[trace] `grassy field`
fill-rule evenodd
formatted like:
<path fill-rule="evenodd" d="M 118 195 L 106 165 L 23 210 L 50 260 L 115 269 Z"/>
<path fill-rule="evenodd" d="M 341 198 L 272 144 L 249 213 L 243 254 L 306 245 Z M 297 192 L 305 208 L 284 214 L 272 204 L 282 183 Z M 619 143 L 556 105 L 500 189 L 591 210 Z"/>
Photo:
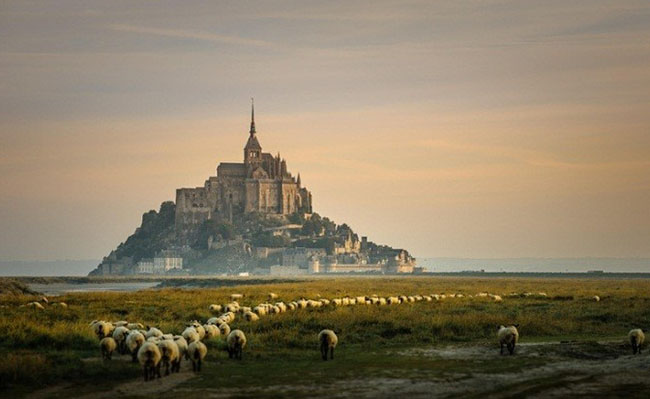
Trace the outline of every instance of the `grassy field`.
<path fill-rule="evenodd" d="M 68 309 L 48 306 L 44 311 L 18 307 L 37 298 L 24 295 L 0 295 L 0 390 L 10 396 L 62 397 L 114 395 L 135 396 L 190 397 L 201 391 L 217 397 L 376 397 L 403 393 L 415 397 L 464 395 L 527 396 L 557 388 L 582 386 L 593 388 L 595 376 L 616 375 L 615 366 L 640 365 L 646 382 L 627 381 L 621 377 L 596 388 L 598 394 L 610 398 L 617 391 L 633 397 L 647 397 L 650 358 L 645 354 L 634 358 L 625 343 L 630 328 L 650 326 L 650 280 L 551 279 L 406 277 L 396 278 L 325 278 L 312 281 L 247 285 L 219 288 L 149 290 L 127 293 L 70 293 L 54 299 L 68 303 Z M 221 339 L 209 340 L 207 363 L 200 376 L 187 371 L 187 363 L 182 373 L 149 383 L 142 382 L 139 366 L 129 363 L 127 356 L 118 356 L 110 363 L 99 360 L 98 341 L 87 324 L 94 319 L 138 321 L 178 335 L 188 321 L 209 319 L 208 304 L 228 302 L 230 293 L 243 293 L 242 305 L 249 306 L 264 302 L 270 291 L 286 302 L 302 298 L 331 298 L 343 296 L 462 293 L 466 297 L 388 306 L 361 305 L 337 308 L 306 309 L 262 317 L 260 321 L 249 323 L 238 317 L 230 326 L 244 330 L 249 340 L 241 362 L 228 359 Z M 522 344 L 514 357 L 500 357 L 495 339 L 496 325 L 518 323 Z M 335 330 L 340 340 L 333 362 L 320 361 L 316 336 L 323 327 Z M 481 292 L 504 295 L 503 302 L 469 296 Z M 505 297 L 512 293 L 545 292 L 548 297 Z M 610 372 L 597 367 L 606 363 Z M 525 370 L 539 370 L 528 376 Z M 600 303 L 590 299 L 600 295 Z"/>

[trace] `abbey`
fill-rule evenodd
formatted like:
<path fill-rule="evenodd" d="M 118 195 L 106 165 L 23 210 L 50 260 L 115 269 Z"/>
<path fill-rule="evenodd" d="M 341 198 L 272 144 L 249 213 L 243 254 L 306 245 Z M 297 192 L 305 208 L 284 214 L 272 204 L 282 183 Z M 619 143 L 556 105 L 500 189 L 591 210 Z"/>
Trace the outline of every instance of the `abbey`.
<path fill-rule="evenodd" d="M 279 154 L 275 157 L 269 153 L 264 153 L 257 137 L 254 116 L 254 106 L 252 106 L 249 136 L 244 149 L 243 163 L 220 163 L 216 169 L 216 176 L 210 176 L 203 187 L 177 189 L 175 221 L 177 234 L 183 236 L 185 232 L 206 220 L 218 217 L 232 221 L 233 215 L 256 212 L 264 214 L 283 216 L 295 213 L 311 214 L 312 210 L 311 193 L 301 185 L 300 175 L 294 177 L 288 172 L 286 162 Z"/>

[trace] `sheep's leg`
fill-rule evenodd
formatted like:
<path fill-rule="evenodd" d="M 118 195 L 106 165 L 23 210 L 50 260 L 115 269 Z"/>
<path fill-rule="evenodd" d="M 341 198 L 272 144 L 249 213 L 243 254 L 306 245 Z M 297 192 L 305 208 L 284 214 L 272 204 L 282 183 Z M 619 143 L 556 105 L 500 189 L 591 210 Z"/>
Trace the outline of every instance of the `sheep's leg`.
<path fill-rule="evenodd" d="M 132 361 L 134 364 L 137 360 L 137 351 L 134 351 L 132 354 Z"/>
<path fill-rule="evenodd" d="M 149 373 L 148 367 L 145 365 L 143 369 L 144 379 L 145 382 L 148 381 Z"/>
<path fill-rule="evenodd" d="M 156 375 L 158 378 L 162 378 L 161 377 L 160 369 L 161 367 L 160 363 L 156 366 L 155 371 Z"/>
<path fill-rule="evenodd" d="M 171 362 L 167 361 L 165 363 L 165 374 L 166 376 L 170 374 L 170 363 Z"/>
<path fill-rule="evenodd" d="M 508 346 L 508 350 L 511 356 L 512 355 L 513 355 L 515 347 L 514 343 L 509 343 Z"/>
<path fill-rule="evenodd" d="M 330 359 L 333 360 L 334 358 L 334 347 L 331 347 L 330 350 Z"/>
<path fill-rule="evenodd" d="M 197 370 L 199 373 L 201 370 L 201 365 L 202 361 L 200 357 L 199 357 L 198 361 Z"/>
<path fill-rule="evenodd" d="M 321 345 L 320 349 L 322 358 L 325 362 L 327 359 L 327 347 L 321 344 Z"/>
<path fill-rule="evenodd" d="M 502 342 L 500 345 L 500 354 L 503 355 L 503 350 L 504 346 Z"/>

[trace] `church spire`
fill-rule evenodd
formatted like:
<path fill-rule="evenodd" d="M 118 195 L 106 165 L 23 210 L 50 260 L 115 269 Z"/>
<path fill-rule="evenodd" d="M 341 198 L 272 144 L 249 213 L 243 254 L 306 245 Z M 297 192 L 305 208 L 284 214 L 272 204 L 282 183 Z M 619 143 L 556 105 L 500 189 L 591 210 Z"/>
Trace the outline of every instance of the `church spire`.
<path fill-rule="evenodd" d="M 251 122 L 250 129 L 249 133 L 252 135 L 256 134 L 255 124 L 254 117 L 254 98 L 251 97 Z"/>

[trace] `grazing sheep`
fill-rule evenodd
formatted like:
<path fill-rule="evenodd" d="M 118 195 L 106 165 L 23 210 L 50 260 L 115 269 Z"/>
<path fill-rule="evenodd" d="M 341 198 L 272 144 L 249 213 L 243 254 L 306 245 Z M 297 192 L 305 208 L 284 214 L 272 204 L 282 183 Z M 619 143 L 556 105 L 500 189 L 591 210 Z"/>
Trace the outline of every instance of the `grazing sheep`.
<path fill-rule="evenodd" d="M 289 311 L 290 310 L 295 311 L 297 308 L 297 303 L 295 302 L 290 302 L 287 306 Z"/>
<path fill-rule="evenodd" d="M 232 294 L 231 293 L 230 298 L 232 301 L 237 301 L 235 300 L 239 299 L 243 298 L 243 294 Z"/>
<path fill-rule="evenodd" d="M 198 333 L 195 328 L 190 326 L 185 329 L 181 334 L 184 339 L 189 343 L 195 342 L 200 340 L 200 337 Z"/>
<path fill-rule="evenodd" d="M 171 372 L 180 372 L 180 363 L 181 359 L 180 356 L 179 349 L 175 341 L 171 340 L 163 340 L 158 343 L 158 347 L 161 353 L 161 365 L 165 367 L 165 375 L 170 375 L 170 365 L 171 367 Z"/>
<path fill-rule="evenodd" d="M 495 302 L 502 302 L 502 297 L 499 295 L 493 295 L 492 298 Z"/>
<path fill-rule="evenodd" d="M 334 298 L 336 299 L 332 299 L 332 301 L 331 301 L 334 306 L 342 306 L 342 299 L 338 298 Z"/>
<path fill-rule="evenodd" d="M 140 323 L 128 323 L 126 326 L 129 330 L 144 329 L 144 325 Z"/>
<path fill-rule="evenodd" d="M 274 293 L 272 293 L 272 292 L 268 294 L 268 297 L 269 301 L 274 299 L 278 298 L 278 295 Z"/>
<path fill-rule="evenodd" d="M 173 340 L 174 336 L 173 334 L 169 333 L 168 334 L 164 334 L 159 338 L 162 340 Z"/>
<path fill-rule="evenodd" d="M 68 305 L 64 302 L 57 302 L 55 303 L 54 303 L 50 306 L 57 307 L 68 308 Z"/>
<path fill-rule="evenodd" d="M 598 295 L 594 295 L 592 298 L 593 301 L 598 302 L 601 300 L 599 296 Z"/>
<path fill-rule="evenodd" d="M 40 301 L 46 304 L 50 303 L 49 302 L 48 298 L 44 296 L 42 297 L 41 297 Z"/>
<path fill-rule="evenodd" d="M 500 325 L 497 329 L 497 335 L 500 345 L 500 354 L 504 355 L 503 354 L 503 350 L 505 344 L 511 356 L 514 354 L 515 347 L 518 341 L 519 335 L 517 329 L 519 325 L 515 324 L 507 327 Z"/>
<path fill-rule="evenodd" d="M 643 345 L 645 338 L 644 331 L 641 329 L 632 329 L 628 334 L 629 339 L 633 350 L 633 354 L 641 354 L 641 346 Z"/>
<path fill-rule="evenodd" d="M 259 316 L 256 314 L 252 312 L 248 312 L 244 313 L 244 319 L 250 322 L 259 320 Z"/>
<path fill-rule="evenodd" d="M 104 337 L 100 342 L 100 347 L 102 359 L 111 360 L 112 356 L 112 354 L 116 348 L 118 346 L 117 345 L 114 339 L 110 337 Z"/>
<path fill-rule="evenodd" d="M 112 336 L 116 343 L 117 344 L 119 353 L 123 354 L 126 353 L 126 339 L 129 333 L 130 333 L 129 329 L 124 326 L 118 326 L 113 332 Z"/>
<path fill-rule="evenodd" d="M 158 338 L 163 336 L 163 332 L 160 330 L 154 327 L 151 327 L 147 326 L 147 331 L 146 335 L 145 335 L 147 339 L 151 337 L 155 337 Z"/>
<path fill-rule="evenodd" d="M 137 354 L 139 349 L 145 341 L 145 337 L 140 331 L 134 330 L 129 333 L 126 338 L 126 347 L 132 356 L 132 361 L 135 362 L 137 361 Z"/>
<path fill-rule="evenodd" d="M 205 336 L 206 332 L 202 325 L 198 322 L 199 321 L 194 320 L 188 326 L 193 326 L 199 335 L 199 339 L 202 340 Z"/>
<path fill-rule="evenodd" d="M 320 350 L 321 354 L 323 360 L 326 361 L 328 356 L 328 350 L 330 355 L 330 359 L 333 359 L 334 349 L 337 345 L 338 339 L 334 331 L 328 329 L 324 329 L 319 333 L 318 338 L 320 346 Z"/>
<path fill-rule="evenodd" d="M 113 329 L 113 325 L 110 323 L 103 321 L 95 321 L 91 326 L 93 330 L 96 335 L 100 340 L 107 336 L 111 336 Z"/>
<path fill-rule="evenodd" d="M 252 311 L 259 316 L 263 316 L 266 315 L 266 311 L 265 307 L 261 306 L 255 306 Z"/>
<path fill-rule="evenodd" d="M 231 332 L 227 337 L 228 352 L 230 358 L 242 359 L 242 351 L 246 344 L 246 338 L 244 333 L 240 330 L 236 329 Z"/>
<path fill-rule="evenodd" d="M 112 323 L 114 327 L 121 327 L 129 325 L 127 321 L 117 321 Z"/>
<path fill-rule="evenodd" d="M 233 312 L 227 312 L 220 316 L 220 317 L 224 319 L 226 323 L 230 323 L 234 321 L 235 319 L 235 313 Z"/>
<path fill-rule="evenodd" d="M 21 307 L 29 307 L 35 309 L 42 310 L 46 309 L 38 302 L 31 302 L 24 305 L 21 305 Z"/>
<path fill-rule="evenodd" d="M 189 360 L 188 349 L 188 344 L 186 340 L 181 336 L 180 335 L 176 335 L 175 337 L 174 335 L 174 341 L 177 345 L 179 350 L 179 354 L 181 357 L 185 356 L 185 358 Z"/>
<path fill-rule="evenodd" d="M 189 344 L 187 352 L 192 363 L 192 367 L 194 372 L 200 372 L 203 359 L 204 359 L 207 353 L 207 349 L 206 345 L 199 341 L 196 341 Z"/>
<path fill-rule="evenodd" d="M 144 342 L 138 351 L 137 357 L 143 368 L 144 380 L 147 381 L 154 378 L 156 375 L 159 379 L 161 377 L 160 370 L 160 364 L 162 355 L 157 345 L 152 342 Z"/>
<path fill-rule="evenodd" d="M 205 331 L 205 339 L 210 339 L 220 335 L 220 331 L 218 327 L 214 325 L 207 324 L 203 326 L 203 327 Z"/>
<path fill-rule="evenodd" d="M 222 306 L 217 304 L 213 304 L 209 305 L 209 311 L 212 313 L 218 313 L 222 311 Z"/>
<path fill-rule="evenodd" d="M 231 330 L 230 326 L 226 323 L 223 323 L 218 326 L 218 327 L 222 336 L 227 336 L 230 334 Z"/>

